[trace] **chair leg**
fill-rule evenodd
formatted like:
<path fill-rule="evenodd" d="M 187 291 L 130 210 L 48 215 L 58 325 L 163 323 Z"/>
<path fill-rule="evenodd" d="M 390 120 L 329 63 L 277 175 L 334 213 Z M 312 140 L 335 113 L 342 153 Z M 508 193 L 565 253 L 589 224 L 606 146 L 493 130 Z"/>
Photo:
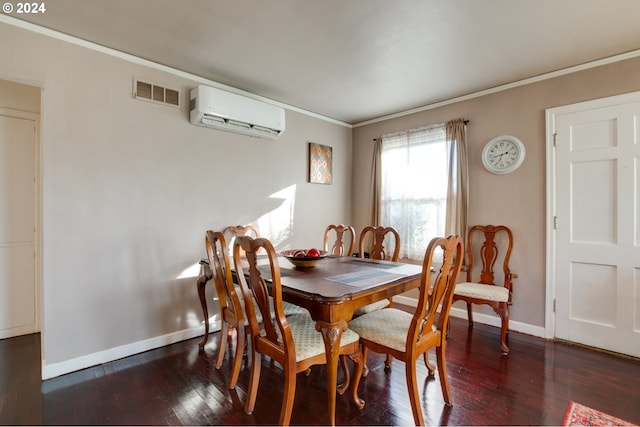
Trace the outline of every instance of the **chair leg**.
<path fill-rule="evenodd" d="M 453 406 L 453 399 L 450 388 L 446 366 L 446 361 L 445 342 L 443 341 L 440 346 L 436 347 L 436 356 L 439 376 L 443 395 L 445 402 L 448 406 Z"/>
<path fill-rule="evenodd" d="M 252 414 L 255 407 L 255 403 L 256 399 L 258 386 L 260 378 L 261 362 L 261 354 L 254 350 L 252 344 L 251 359 L 251 368 L 250 379 L 248 388 L 247 393 L 247 399 L 245 405 L 245 413 Z"/>
<path fill-rule="evenodd" d="M 472 304 L 468 302 L 467 301 L 467 305 L 468 323 L 469 327 L 473 327 L 473 317 Z"/>
<path fill-rule="evenodd" d="M 246 328 L 242 328 L 236 330 L 236 347 L 233 365 L 229 385 L 229 389 L 235 389 L 239 377 L 240 369 L 242 364 L 245 347 L 246 332 Z"/>
<path fill-rule="evenodd" d="M 429 376 L 433 376 L 435 373 L 435 367 L 432 365 L 431 364 L 428 358 L 428 351 L 427 351 L 423 354 L 424 360 L 425 366 L 426 366 L 428 370 Z"/>
<path fill-rule="evenodd" d="M 413 415 L 416 426 L 421 426 L 425 425 L 422 411 L 420 395 L 417 384 L 416 367 L 415 361 L 405 360 L 405 365 L 407 386 Z"/>
<path fill-rule="evenodd" d="M 344 377 L 344 381 L 343 383 L 338 385 L 337 390 L 338 394 L 342 395 L 348 389 L 350 382 L 350 376 L 348 364 L 345 355 L 341 355 L 340 360 L 343 372 Z"/>
<path fill-rule="evenodd" d="M 390 354 L 388 354 L 386 355 L 385 364 L 385 368 L 390 370 L 393 358 Z"/>
<path fill-rule="evenodd" d="M 284 368 L 284 373 L 285 381 L 284 388 L 282 405 L 279 424 L 283 426 L 289 426 L 292 412 L 296 388 L 296 371 L 289 366 Z"/>
<path fill-rule="evenodd" d="M 206 273 L 197 278 L 197 287 L 198 293 L 202 308 L 204 321 L 205 331 L 204 335 L 202 339 L 198 344 L 200 349 L 204 349 L 209 337 L 209 322 L 208 309 L 206 299 L 205 289 L 207 282 L 210 277 L 207 277 Z"/>
<path fill-rule="evenodd" d="M 368 349 L 366 346 L 362 346 L 363 360 L 363 370 L 362 377 L 366 377 L 369 373 L 369 369 L 366 362 L 367 360 Z"/>
<path fill-rule="evenodd" d="M 362 376 L 364 366 L 364 362 L 362 352 L 358 350 L 358 352 L 350 354 L 349 357 L 354 363 L 354 380 L 352 390 L 352 396 L 354 403 L 359 409 L 363 409 L 365 402 L 359 397 L 358 392 L 359 383 Z"/>
<path fill-rule="evenodd" d="M 229 323 L 223 320 L 220 333 L 220 338 L 218 347 L 218 351 L 215 364 L 215 368 L 218 369 L 221 367 L 224 357 L 226 350 L 227 337 L 229 328 Z"/>
<path fill-rule="evenodd" d="M 501 320 L 501 333 L 500 337 L 501 345 L 501 351 L 503 355 L 507 355 L 509 352 L 509 348 L 507 344 L 508 333 L 509 315 L 509 309 L 507 305 L 502 306 L 498 308 L 494 308 L 494 311 L 500 316 Z"/>

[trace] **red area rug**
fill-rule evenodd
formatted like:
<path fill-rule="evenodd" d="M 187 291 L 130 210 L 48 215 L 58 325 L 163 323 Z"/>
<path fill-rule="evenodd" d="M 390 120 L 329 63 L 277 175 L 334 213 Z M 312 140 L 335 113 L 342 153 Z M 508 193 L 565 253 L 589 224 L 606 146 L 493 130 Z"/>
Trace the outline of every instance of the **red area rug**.
<path fill-rule="evenodd" d="M 629 422 L 609 415 L 602 412 L 571 401 L 567 409 L 562 426 L 634 426 L 636 425 Z"/>

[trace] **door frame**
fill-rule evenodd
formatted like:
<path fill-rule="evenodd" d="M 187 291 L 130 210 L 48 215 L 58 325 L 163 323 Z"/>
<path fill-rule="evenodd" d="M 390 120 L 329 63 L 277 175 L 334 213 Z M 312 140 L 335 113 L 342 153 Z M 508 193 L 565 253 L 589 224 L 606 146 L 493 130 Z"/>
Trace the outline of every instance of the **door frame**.
<path fill-rule="evenodd" d="M 38 113 L 17 110 L 5 107 L 0 107 L 0 115 L 19 119 L 30 120 L 34 122 L 35 129 L 34 136 L 34 188 L 34 266 L 34 277 L 35 333 L 42 332 L 41 316 L 42 308 L 41 303 L 42 299 L 41 260 L 41 199 L 42 191 L 40 175 L 40 152 L 40 119 L 41 115 Z"/>
<path fill-rule="evenodd" d="M 546 136 L 546 263 L 546 292 L 545 315 L 545 338 L 550 339 L 555 338 L 556 318 L 554 309 L 556 293 L 556 254 L 557 236 L 555 231 L 556 199 L 556 179 L 556 161 L 555 138 L 556 116 L 564 114 L 580 112 L 597 108 L 607 107 L 634 102 L 640 102 L 640 91 L 638 91 L 567 105 L 551 108 L 545 110 Z"/>

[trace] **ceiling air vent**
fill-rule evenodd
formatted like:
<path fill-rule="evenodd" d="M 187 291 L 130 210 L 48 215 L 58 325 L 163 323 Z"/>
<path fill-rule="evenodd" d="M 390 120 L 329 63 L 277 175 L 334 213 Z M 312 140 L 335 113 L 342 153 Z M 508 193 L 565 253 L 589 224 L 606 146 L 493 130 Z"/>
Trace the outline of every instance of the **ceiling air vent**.
<path fill-rule="evenodd" d="M 180 91 L 176 89 L 168 88 L 163 85 L 143 81 L 134 79 L 134 86 L 133 88 L 134 98 L 141 100 L 180 108 Z"/>

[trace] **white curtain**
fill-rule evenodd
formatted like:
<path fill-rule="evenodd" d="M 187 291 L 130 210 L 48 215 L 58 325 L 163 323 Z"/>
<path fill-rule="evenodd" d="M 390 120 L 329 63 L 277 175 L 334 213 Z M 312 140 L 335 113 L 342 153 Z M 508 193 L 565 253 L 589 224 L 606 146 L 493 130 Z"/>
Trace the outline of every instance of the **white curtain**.
<path fill-rule="evenodd" d="M 443 235 L 446 219 L 447 184 L 448 168 L 445 124 L 431 126 L 382 136 L 381 159 L 381 192 L 379 225 L 394 227 L 401 234 L 401 258 L 422 259 L 427 246 L 432 237 Z"/>
<path fill-rule="evenodd" d="M 462 119 L 456 119 L 446 123 L 384 135 L 375 141 L 372 177 L 371 208 L 371 224 L 394 227 L 401 235 L 400 257 L 421 260 L 429 242 L 433 237 L 459 233 L 464 239 L 466 234 L 468 209 L 468 176 L 466 138 L 466 122 Z"/>

